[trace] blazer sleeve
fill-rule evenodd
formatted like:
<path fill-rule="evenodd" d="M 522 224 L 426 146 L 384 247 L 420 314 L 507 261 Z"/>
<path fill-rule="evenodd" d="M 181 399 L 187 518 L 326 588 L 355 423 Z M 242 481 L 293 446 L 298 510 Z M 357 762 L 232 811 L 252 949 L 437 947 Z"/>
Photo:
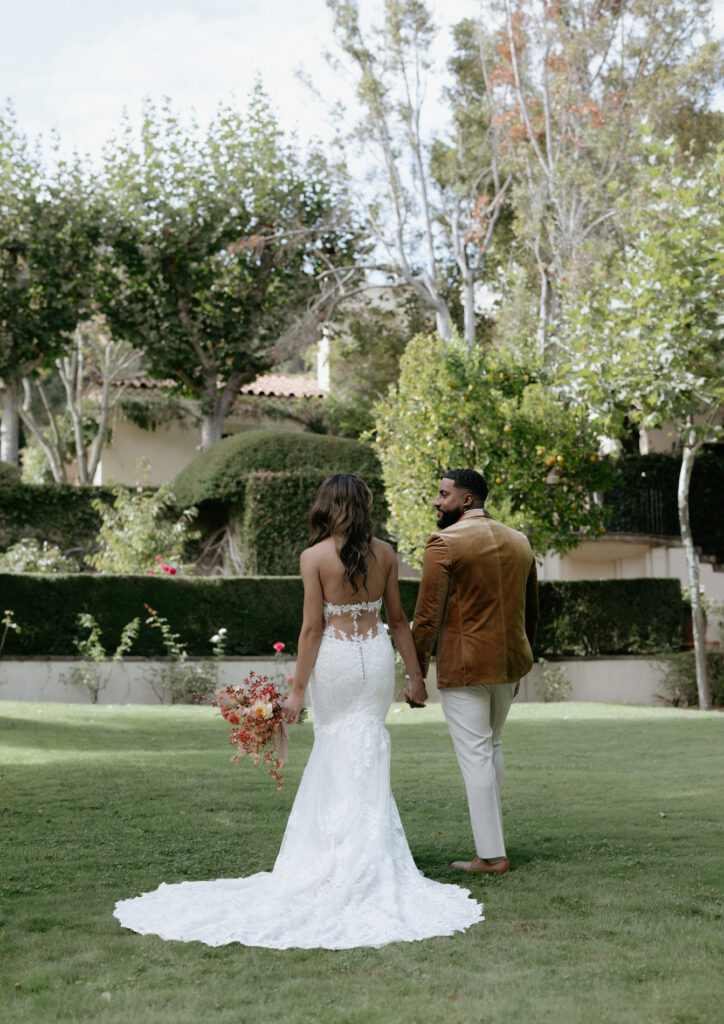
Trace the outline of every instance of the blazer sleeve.
<path fill-rule="evenodd" d="M 432 535 L 428 541 L 424 552 L 422 576 L 414 616 L 412 630 L 414 642 L 423 677 L 427 675 L 431 656 L 443 616 L 449 588 L 451 563 L 447 545 L 440 536 Z"/>
<path fill-rule="evenodd" d="M 539 615 L 538 589 L 537 582 L 537 573 L 535 559 L 533 559 L 532 565 L 527 579 L 526 590 L 525 621 L 525 631 L 532 651 L 534 645 Z"/>

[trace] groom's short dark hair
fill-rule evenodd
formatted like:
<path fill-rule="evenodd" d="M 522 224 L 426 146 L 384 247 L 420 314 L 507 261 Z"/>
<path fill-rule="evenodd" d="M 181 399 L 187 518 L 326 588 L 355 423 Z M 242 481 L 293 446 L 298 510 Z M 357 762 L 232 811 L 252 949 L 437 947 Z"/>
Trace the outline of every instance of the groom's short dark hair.
<path fill-rule="evenodd" d="M 470 492 L 478 502 L 484 503 L 487 497 L 489 488 L 483 476 L 478 472 L 472 469 L 466 468 L 460 468 L 447 470 L 442 473 L 443 478 L 451 480 L 457 488 Z"/>

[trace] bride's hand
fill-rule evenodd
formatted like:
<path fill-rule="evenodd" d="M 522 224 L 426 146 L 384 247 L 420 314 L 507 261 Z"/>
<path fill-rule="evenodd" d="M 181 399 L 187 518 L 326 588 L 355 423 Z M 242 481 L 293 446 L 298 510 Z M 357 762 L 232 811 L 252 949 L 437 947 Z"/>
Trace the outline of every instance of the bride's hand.
<path fill-rule="evenodd" d="M 303 705 L 303 696 L 297 696 L 292 691 L 282 704 L 286 722 L 293 723 L 298 721 Z"/>

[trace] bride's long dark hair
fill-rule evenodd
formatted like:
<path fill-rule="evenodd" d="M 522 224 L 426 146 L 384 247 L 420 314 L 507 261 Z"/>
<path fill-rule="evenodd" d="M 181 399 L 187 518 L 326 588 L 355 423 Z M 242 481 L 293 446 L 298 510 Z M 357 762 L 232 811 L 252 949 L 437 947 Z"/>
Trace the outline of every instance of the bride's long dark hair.
<path fill-rule="evenodd" d="M 345 581 L 350 583 L 355 591 L 366 590 L 370 559 L 375 558 L 371 543 L 375 527 L 370 518 L 370 511 L 373 501 L 372 492 L 363 480 L 352 474 L 344 473 L 334 475 L 326 479 L 320 487 L 310 514 L 311 531 L 309 543 L 310 547 L 329 537 L 333 537 L 337 543 L 339 554 L 345 568 Z"/>

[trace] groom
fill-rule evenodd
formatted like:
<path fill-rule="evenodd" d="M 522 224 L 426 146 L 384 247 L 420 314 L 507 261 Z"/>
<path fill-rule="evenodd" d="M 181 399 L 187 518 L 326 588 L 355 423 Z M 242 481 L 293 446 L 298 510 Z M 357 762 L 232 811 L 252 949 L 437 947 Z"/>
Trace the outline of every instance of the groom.
<path fill-rule="evenodd" d="M 503 771 L 501 732 L 521 677 L 533 666 L 532 648 L 538 616 L 537 580 L 534 556 L 526 536 L 495 521 L 483 507 L 489 490 L 483 477 L 472 469 L 453 469 L 444 473 L 435 502 L 439 530 L 430 537 L 425 548 L 421 583 L 413 623 L 413 636 L 424 679 L 437 636 L 437 683 L 444 712 L 466 787 L 476 853 L 471 861 L 456 861 L 453 866 L 470 872 L 505 873 L 510 867 L 504 844 L 500 795 Z M 426 689 L 410 680 L 404 694 L 413 706 L 427 700 Z"/>

